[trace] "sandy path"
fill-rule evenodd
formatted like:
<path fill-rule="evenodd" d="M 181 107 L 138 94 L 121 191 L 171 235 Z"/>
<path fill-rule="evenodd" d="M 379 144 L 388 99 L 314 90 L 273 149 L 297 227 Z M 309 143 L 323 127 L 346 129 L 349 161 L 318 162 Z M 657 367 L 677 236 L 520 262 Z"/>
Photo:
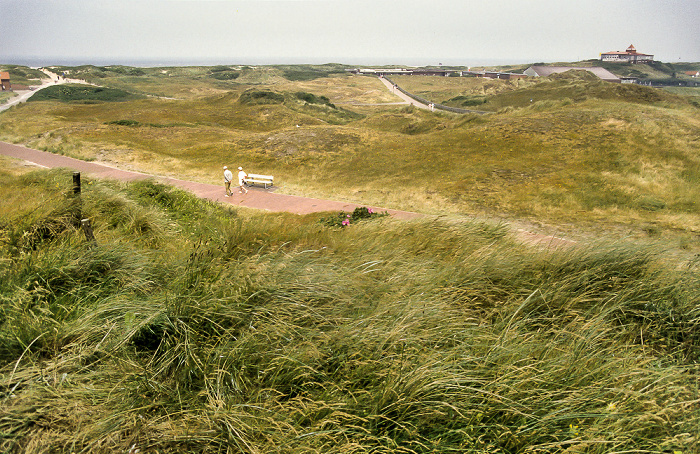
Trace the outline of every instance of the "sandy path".
<path fill-rule="evenodd" d="M 399 90 L 395 88 L 393 84 L 384 77 L 379 78 L 389 90 L 397 96 L 401 98 L 405 103 L 413 105 L 419 108 L 429 110 L 433 110 L 427 105 L 419 102 L 408 96 Z"/>
<path fill-rule="evenodd" d="M 28 90 L 18 90 L 14 92 L 18 94 L 18 96 L 9 99 L 7 103 L 0 105 L 0 112 L 8 109 L 13 106 L 26 101 L 37 92 L 40 90 L 54 85 L 68 83 L 77 83 L 88 84 L 84 81 L 79 79 L 70 79 L 60 78 L 55 74 L 46 69 L 41 69 L 50 79 L 43 79 L 41 85 L 33 86 Z"/>

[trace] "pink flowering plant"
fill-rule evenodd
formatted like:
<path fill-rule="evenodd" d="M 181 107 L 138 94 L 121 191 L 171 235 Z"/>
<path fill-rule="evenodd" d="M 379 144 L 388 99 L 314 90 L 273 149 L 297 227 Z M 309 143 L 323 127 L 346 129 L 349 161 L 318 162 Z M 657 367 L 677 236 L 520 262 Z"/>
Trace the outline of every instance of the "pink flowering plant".
<path fill-rule="evenodd" d="M 336 227 L 347 227 L 357 222 L 379 217 L 388 216 L 388 212 L 379 213 L 368 207 L 358 207 L 351 213 L 339 212 L 335 215 L 326 218 L 322 218 L 321 222 L 329 226 Z"/>

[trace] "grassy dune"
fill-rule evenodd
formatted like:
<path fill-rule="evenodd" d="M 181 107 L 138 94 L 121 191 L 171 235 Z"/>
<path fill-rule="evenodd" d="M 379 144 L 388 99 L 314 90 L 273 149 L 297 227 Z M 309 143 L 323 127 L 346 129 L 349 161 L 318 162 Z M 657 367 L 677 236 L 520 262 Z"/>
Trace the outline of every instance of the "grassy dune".
<path fill-rule="evenodd" d="M 2 167 L 0 196 L 0 450 L 4 452 L 206 452 L 295 453 L 366 452 L 396 453 L 473 452 L 541 453 L 546 452 L 696 452 L 700 414 L 697 374 L 700 355 L 698 262 L 665 263 L 659 250 L 624 242 L 598 242 L 558 251 L 533 250 L 512 240 L 505 226 L 479 222 L 366 220 L 343 228 L 326 226 L 319 215 L 297 216 L 223 208 L 149 181 L 125 185 L 84 179 L 81 201 L 70 198 L 70 171 L 23 171 L 11 165 Z M 92 220 L 98 244 L 92 246 L 74 226 L 78 212 Z"/>
<path fill-rule="evenodd" d="M 40 85 L 42 79 L 46 79 L 49 77 L 41 71 L 23 66 L 15 65 L 8 65 L 0 64 L 0 72 L 9 72 L 11 84 L 15 84 L 27 86 L 36 85 Z"/>
<path fill-rule="evenodd" d="M 71 198 L 71 172 L 30 170 L 12 159 L 0 159 L 0 444 L 0 452 L 289 453 L 623 453 L 696 453 L 700 438 L 700 303 L 699 118 L 693 91 L 664 91 L 602 83 L 580 74 L 516 83 L 450 78 L 412 78 L 400 84 L 430 99 L 494 106 L 490 115 L 455 115 L 380 104 L 395 101 L 377 79 L 346 75 L 338 65 L 300 67 L 72 68 L 73 74 L 143 98 L 118 102 L 36 101 L 0 113 L 0 140 L 138 170 L 219 184 L 221 164 L 243 165 L 250 171 L 274 174 L 280 191 L 419 211 L 441 216 L 404 223 L 384 216 L 335 227 L 327 221 L 334 213 L 299 216 L 222 207 L 150 181 L 125 184 L 83 178 L 82 198 Z M 521 222 L 580 239 L 575 246 L 557 250 L 534 249 L 517 241 L 510 226 Z M 97 243 L 88 243 L 78 226 L 80 218 L 91 219 Z"/>
<path fill-rule="evenodd" d="M 437 101 L 477 99 L 484 101 L 479 108 L 492 109 L 495 113 L 478 117 L 419 111 L 411 108 L 375 105 L 392 101 L 391 95 L 377 79 L 342 74 L 338 68 L 307 68 L 290 76 L 286 67 L 215 67 L 138 69 L 146 74 L 135 75 L 123 67 L 89 76 L 110 86 L 143 94 L 147 85 L 162 86 L 164 94 L 174 94 L 175 85 L 190 92 L 182 99 L 151 98 L 117 103 L 75 104 L 36 102 L 11 109 L 0 118 L 0 139 L 24 143 L 32 147 L 139 170 L 217 183 L 222 164 L 243 165 L 251 171 L 275 175 L 281 191 L 451 216 L 473 215 L 514 219 L 565 230 L 572 235 L 580 227 L 666 239 L 687 250 L 698 250 L 700 223 L 698 212 L 700 165 L 697 142 L 700 126 L 693 96 L 643 87 L 604 83 L 585 73 L 514 82 L 461 78 L 401 77 L 397 81 L 408 90 Z M 209 76 L 233 72 L 240 76 L 222 81 Z M 255 102 L 244 101 L 257 92 Z M 88 76 L 97 70 L 89 66 Z"/>

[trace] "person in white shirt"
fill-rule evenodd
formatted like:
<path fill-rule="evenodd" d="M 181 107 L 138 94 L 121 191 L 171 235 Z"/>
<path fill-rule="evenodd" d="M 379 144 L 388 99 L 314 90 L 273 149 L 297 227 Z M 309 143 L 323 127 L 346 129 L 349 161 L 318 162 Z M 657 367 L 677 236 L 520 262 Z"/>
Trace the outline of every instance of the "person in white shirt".
<path fill-rule="evenodd" d="M 227 165 L 223 167 L 224 171 L 224 177 L 225 189 L 226 193 L 225 197 L 229 197 L 232 193 L 231 188 L 231 183 L 233 179 L 233 175 L 231 171 L 227 169 Z"/>
<path fill-rule="evenodd" d="M 239 191 L 241 193 L 246 193 L 246 195 L 248 191 L 246 187 L 245 189 L 245 180 L 248 176 L 246 172 L 244 171 L 243 171 L 242 167 L 238 167 L 239 173 L 238 171 Z"/>

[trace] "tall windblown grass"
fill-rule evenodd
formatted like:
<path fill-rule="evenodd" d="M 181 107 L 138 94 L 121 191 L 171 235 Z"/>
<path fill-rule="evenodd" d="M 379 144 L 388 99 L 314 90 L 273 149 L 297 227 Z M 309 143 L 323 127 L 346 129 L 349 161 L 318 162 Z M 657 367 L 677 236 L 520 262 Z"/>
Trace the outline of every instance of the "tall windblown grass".
<path fill-rule="evenodd" d="M 90 181 L 82 195 L 82 216 L 92 218 L 98 245 L 90 246 L 70 222 L 50 229 L 52 235 L 34 235 L 54 219 L 70 215 L 71 204 L 54 194 L 52 205 L 38 204 L 25 196 L 14 210 L 2 205 L 0 276 L 0 449 L 9 452 L 97 452 L 316 453 L 341 452 L 408 453 L 449 452 L 696 452 L 700 423 L 699 389 L 700 327 L 698 263 L 665 263 L 656 250 L 627 243 L 597 243 L 556 251 L 533 250 L 513 240 L 505 226 L 474 222 L 369 220 L 340 229 L 324 225 L 320 215 L 298 216 L 240 211 L 220 207 L 149 181 L 122 186 Z M 43 172 L 9 179 L 3 190 L 28 195 L 70 181 L 69 173 Z"/>

